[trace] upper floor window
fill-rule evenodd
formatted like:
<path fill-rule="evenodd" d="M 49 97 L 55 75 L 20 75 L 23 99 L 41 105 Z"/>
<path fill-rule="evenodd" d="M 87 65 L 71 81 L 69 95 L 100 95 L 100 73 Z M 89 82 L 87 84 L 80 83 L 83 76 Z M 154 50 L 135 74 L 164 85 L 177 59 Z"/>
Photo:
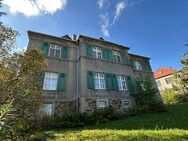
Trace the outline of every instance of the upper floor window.
<path fill-rule="evenodd" d="M 121 56 L 119 52 L 115 51 L 113 51 L 113 61 L 116 62 L 120 63 L 121 59 Z"/>
<path fill-rule="evenodd" d="M 119 90 L 127 90 L 127 86 L 125 76 L 119 75 L 117 76 L 118 82 Z"/>
<path fill-rule="evenodd" d="M 141 63 L 138 61 L 134 61 L 135 69 L 138 70 L 142 70 Z"/>
<path fill-rule="evenodd" d="M 95 73 L 95 79 L 94 77 L 95 83 L 95 89 L 105 89 L 105 78 L 103 73 Z"/>
<path fill-rule="evenodd" d="M 57 89 L 58 77 L 58 73 L 52 73 L 46 72 L 45 74 L 43 86 L 43 90 L 56 90 Z"/>
<path fill-rule="evenodd" d="M 92 53 L 94 58 L 102 59 L 102 53 L 101 49 L 102 48 L 94 47 Z"/>
<path fill-rule="evenodd" d="M 158 81 L 155 82 L 157 82 L 157 86 L 160 87 L 161 87 L 161 83 L 159 79 Z"/>
<path fill-rule="evenodd" d="M 61 46 L 59 45 L 54 44 L 50 44 L 49 53 L 48 55 L 51 57 L 58 58 L 62 57 L 61 56 Z"/>
<path fill-rule="evenodd" d="M 172 79 L 173 78 L 169 77 L 165 79 L 166 83 L 166 84 L 170 84 L 172 80 Z"/>

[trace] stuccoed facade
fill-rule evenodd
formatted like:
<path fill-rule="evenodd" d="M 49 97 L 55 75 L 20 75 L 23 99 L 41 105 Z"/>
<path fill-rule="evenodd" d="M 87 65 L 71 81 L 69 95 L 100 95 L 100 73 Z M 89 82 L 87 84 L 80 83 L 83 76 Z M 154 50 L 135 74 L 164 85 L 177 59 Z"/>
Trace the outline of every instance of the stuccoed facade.
<path fill-rule="evenodd" d="M 155 80 L 149 62 L 149 58 L 128 53 L 129 48 L 125 46 L 120 45 L 106 41 L 101 38 L 97 39 L 81 35 L 76 39 L 71 39 L 69 36 L 57 37 L 31 31 L 28 31 L 29 40 L 28 49 L 38 49 L 43 51 L 48 61 L 48 65 L 45 73 L 43 87 L 45 99 L 47 106 L 45 111 L 54 116 L 60 116 L 77 112 L 92 112 L 97 109 L 110 106 L 119 111 L 126 111 L 128 107 L 134 106 L 134 100 L 130 95 L 134 90 L 134 80 L 138 78 L 144 81 L 148 76 L 155 85 Z M 53 45 L 57 45 L 59 47 L 54 47 Z"/>

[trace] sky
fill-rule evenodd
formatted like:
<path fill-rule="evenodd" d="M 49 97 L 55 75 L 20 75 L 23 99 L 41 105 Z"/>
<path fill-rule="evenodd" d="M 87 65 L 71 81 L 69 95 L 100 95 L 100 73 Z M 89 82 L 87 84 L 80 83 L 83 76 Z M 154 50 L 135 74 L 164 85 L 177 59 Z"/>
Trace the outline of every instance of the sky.
<path fill-rule="evenodd" d="M 60 36 L 67 34 L 71 36 L 74 34 L 81 34 L 97 38 L 103 37 L 105 40 L 130 47 L 129 53 L 131 53 L 149 57 L 151 58 L 150 63 L 154 72 L 161 67 L 177 69 L 181 69 L 181 65 L 180 60 L 182 56 L 188 49 L 185 45 L 188 41 L 188 0 L 4 0 L 1 10 L 7 13 L 7 15 L 0 17 L 0 19 L 4 24 L 9 26 L 18 31 L 20 34 L 17 39 L 16 47 L 20 50 L 27 47 L 28 41 L 27 31 L 30 30 L 52 35 L 61 37 Z"/>

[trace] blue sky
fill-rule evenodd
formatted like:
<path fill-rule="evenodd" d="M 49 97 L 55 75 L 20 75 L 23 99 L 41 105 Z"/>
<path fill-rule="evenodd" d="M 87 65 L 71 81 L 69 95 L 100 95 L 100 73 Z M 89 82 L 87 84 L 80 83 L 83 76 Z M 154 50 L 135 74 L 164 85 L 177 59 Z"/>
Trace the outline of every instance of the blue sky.
<path fill-rule="evenodd" d="M 179 60 L 184 52 L 188 51 L 187 47 L 183 46 L 188 42 L 188 0 L 36 0 L 32 3 L 28 0 L 4 0 L 3 10 L 9 15 L 1 17 L 1 21 L 17 30 L 21 34 L 18 38 L 17 45 L 20 49 L 26 47 L 28 42 L 27 31 L 31 30 L 57 36 L 61 36 L 67 34 L 71 35 L 74 34 L 82 34 L 97 38 L 102 37 L 106 40 L 127 46 L 131 48 L 128 52 L 150 57 L 152 61 L 150 61 L 153 71 L 160 67 L 170 67 L 176 69 L 180 69 L 181 67 Z"/>

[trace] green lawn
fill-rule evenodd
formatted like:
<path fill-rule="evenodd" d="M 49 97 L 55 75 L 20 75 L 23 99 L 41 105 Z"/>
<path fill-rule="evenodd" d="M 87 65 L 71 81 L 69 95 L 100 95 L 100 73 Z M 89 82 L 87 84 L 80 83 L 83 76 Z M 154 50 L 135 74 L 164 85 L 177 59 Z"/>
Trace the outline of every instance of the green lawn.
<path fill-rule="evenodd" d="M 116 141 L 123 140 L 121 141 L 131 140 L 146 141 L 144 140 L 153 141 L 163 140 L 168 141 L 179 140 L 188 141 L 188 104 L 181 104 L 177 105 L 171 105 L 167 106 L 167 110 L 168 112 L 152 114 L 143 115 L 131 117 L 127 117 L 123 119 L 111 122 L 111 123 L 106 124 L 102 124 L 95 126 L 91 126 L 80 129 L 76 129 L 57 131 L 49 131 L 46 133 L 49 141 L 53 140 L 56 141 L 64 141 L 62 140 L 71 141 L 85 141 L 83 140 L 92 141 L 104 141 L 109 140 Z"/>

